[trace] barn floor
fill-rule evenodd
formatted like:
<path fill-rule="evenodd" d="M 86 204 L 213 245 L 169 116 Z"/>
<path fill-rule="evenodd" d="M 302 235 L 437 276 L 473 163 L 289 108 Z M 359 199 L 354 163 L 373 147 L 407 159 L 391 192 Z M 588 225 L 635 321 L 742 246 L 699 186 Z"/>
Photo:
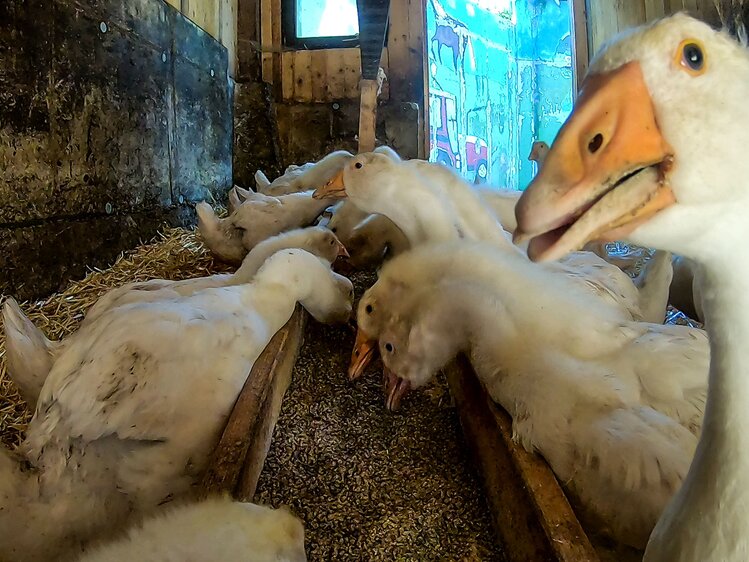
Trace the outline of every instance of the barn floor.
<path fill-rule="evenodd" d="M 305 521 L 307 551 L 311 560 L 505 560 L 498 547 L 479 479 L 468 463 L 456 413 L 450 404 L 446 383 L 441 380 L 424 392 L 415 392 L 406 398 L 400 412 L 392 414 L 385 409 L 378 364 L 372 365 L 363 378 L 354 383 L 348 382 L 346 372 L 355 334 L 345 327 L 327 327 L 311 321 L 307 325 L 305 339 L 283 407 L 257 491 L 256 501 L 277 505 L 286 504 Z M 359 296 L 375 279 L 370 275 L 359 274 L 353 278 Z"/>

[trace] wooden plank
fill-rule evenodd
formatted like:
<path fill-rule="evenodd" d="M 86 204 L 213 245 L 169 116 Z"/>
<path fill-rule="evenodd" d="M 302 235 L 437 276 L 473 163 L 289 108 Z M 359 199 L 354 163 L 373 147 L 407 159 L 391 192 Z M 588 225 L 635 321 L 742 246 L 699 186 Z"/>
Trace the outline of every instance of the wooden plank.
<path fill-rule="evenodd" d="M 588 47 L 589 53 L 589 57 L 593 57 L 598 51 L 600 43 L 599 33 L 600 7 L 600 3 L 595 0 L 585 0 L 585 4 L 587 16 Z"/>
<path fill-rule="evenodd" d="M 645 18 L 647 22 L 663 17 L 665 12 L 664 5 L 664 0 L 644 0 Z"/>
<path fill-rule="evenodd" d="M 328 101 L 327 84 L 327 73 L 326 62 L 327 56 L 332 52 L 329 50 L 315 50 L 311 52 L 311 70 L 312 92 L 312 99 L 316 102 L 323 102 Z"/>
<path fill-rule="evenodd" d="M 358 153 L 369 152 L 375 149 L 376 133 L 377 95 L 378 85 L 376 80 L 372 80 L 362 79 L 360 83 L 360 110 L 358 140 Z"/>
<path fill-rule="evenodd" d="M 185 14 L 191 20 L 214 38 L 219 38 L 219 14 L 220 6 L 218 0 L 189 0 Z"/>
<path fill-rule="evenodd" d="M 462 429 L 475 465 L 480 471 L 495 526 L 504 544 L 505 552 L 510 560 L 540 560 L 556 562 L 593 562 L 600 560 L 583 530 L 551 470 L 542 458 L 526 451 L 512 440 L 511 420 L 507 414 L 494 405 L 481 386 L 467 360 L 461 357 L 445 370 L 452 395 L 456 403 Z"/>
<path fill-rule="evenodd" d="M 222 44 L 227 48 L 228 54 L 228 66 L 229 76 L 233 78 L 236 76 L 236 71 L 238 66 L 237 47 L 237 30 L 238 0 L 220 0 L 220 39 Z"/>
<path fill-rule="evenodd" d="M 265 48 L 271 48 L 273 43 L 272 36 L 271 13 L 272 9 L 271 5 L 273 0 L 261 0 L 260 11 L 260 25 L 261 45 Z M 273 83 L 272 57 L 270 52 L 264 51 L 261 56 L 262 66 L 262 80 L 268 83 Z"/>
<path fill-rule="evenodd" d="M 588 48 L 589 40 L 588 36 L 587 19 L 585 0 L 571 0 L 572 21 L 574 37 L 573 46 L 573 55 L 575 63 L 574 70 L 574 75 L 576 90 L 579 91 L 583 80 L 587 72 L 589 61 L 589 52 Z"/>
<path fill-rule="evenodd" d="M 311 52 L 308 49 L 294 52 L 294 92 L 293 99 L 300 102 L 311 102 L 313 93 L 312 86 Z"/>
<path fill-rule="evenodd" d="M 326 79 L 327 96 L 328 100 L 342 99 L 346 97 L 346 72 L 345 61 L 342 49 L 329 50 L 326 60 Z"/>
<path fill-rule="evenodd" d="M 167 0 L 167 3 L 172 6 L 178 10 L 181 10 L 181 0 Z"/>
<path fill-rule="evenodd" d="M 643 24 L 646 20 L 644 0 L 630 0 L 626 2 L 618 3 L 619 7 L 617 11 L 618 25 L 618 31 L 622 31 Z"/>
<path fill-rule="evenodd" d="M 345 78 L 344 82 L 345 88 L 345 97 L 350 99 L 359 98 L 360 65 L 360 54 L 358 49 L 346 49 L 343 54 L 345 73 Z"/>
<path fill-rule="evenodd" d="M 699 17 L 698 8 L 698 0 L 683 0 L 682 2 L 684 10 L 690 15 L 694 17 Z"/>
<path fill-rule="evenodd" d="M 424 90 L 423 81 L 425 78 L 425 69 L 428 69 L 427 58 L 423 58 L 426 52 L 425 45 L 426 24 L 425 3 L 421 0 L 408 0 L 408 35 L 407 50 L 409 57 L 409 66 L 407 91 L 411 100 L 419 100 Z M 467 52 L 464 56 L 469 56 Z"/>
<path fill-rule="evenodd" d="M 304 328 L 308 314 L 299 307 L 287 325 L 286 338 L 280 345 L 269 367 L 273 372 L 271 388 L 265 402 L 247 454 L 238 486 L 235 492 L 235 497 L 241 501 L 251 501 L 254 497 L 258 481 L 271 445 L 272 437 L 281 409 L 284 396 L 291 383 L 293 370 L 300 349 L 303 342 Z"/>
<path fill-rule="evenodd" d="M 260 34 L 261 22 L 261 11 L 264 1 L 258 0 L 240 0 L 237 6 L 236 42 L 237 54 L 237 65 L 235 78 L 240 82 L 257 82 L 263 79 L 262 74 L 262 60 L 261 55 L 258 51 L 258 45 L 262 44 L 262 39 Z"/>
<path fill-rule="evenodd" d="M 282 99 L 285 101 L 289 101 L 293 99 L 294 95 L 294 52 L 286 51 L 282 53 Z"/>
<path fill-rule="evenodd" d="M 429 59 L 426 44 L 426 2 L 422 0 L 408 0 L 409 20 L 408 51 L 410 55 L 410 66 L 408 90 L 411 99 L 419 104 L 419 122 L 417 126 L 417 157 L 422 158 L 428 158 L 428 143 L 429 133 L 427 112 Z"/>
<path fill-rule="evenodd" d="M 408 95 L 409 88 L 408 83 L 410 59 L 409 48 L 409 15 L 408 4 L 403 0 L 392 0 L 390 8 L 388 43 L 390 82 L 390 98 L 399 101 L 412 101 Z"/>
<path fill-rule="evenodd" d="M 266 400 L 274 395 L 273 382 L 280 366 L 288 367 L 284 358 L 286 354 L 296 353 L 301 342 L 302 310 L 298 306 L 291 318 L 284 327 L 275 334 L 254 364 L 232 410 L 222 435 L 214 451 L 198 492 L 201 497 L 222 492 L 235 493 L 249 450 L 253 451 L 253 462 L 257 462 L 259 452 L 266 443 L 252 444 L 255 437 L 260 434 L 262 427 L 267 429 L 268 420 L 262 418 Z M 271 410 L 265 409 L 265 415 Z"/>
<path fill-rule="evenodd" d="M 282 97 L 282 62 L 281 58 L 282 46 L 282 21 L 281 0 L 271 0 L 271 36 L 273 52 L 271 56 L 272 64 L 272 82 L 274 86 L 274 96 L 276 100 Z"/>

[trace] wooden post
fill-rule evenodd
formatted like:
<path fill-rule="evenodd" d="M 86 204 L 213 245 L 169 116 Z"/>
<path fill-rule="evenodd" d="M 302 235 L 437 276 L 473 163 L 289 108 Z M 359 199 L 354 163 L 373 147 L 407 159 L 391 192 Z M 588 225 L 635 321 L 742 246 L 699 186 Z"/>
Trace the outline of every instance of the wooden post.
<path fill-rule="evenodd" d="M 508 415 L 494 404 L 481 386 L 467 360 L 461 357 L 445 370 L 452 395 L 457 405 L 461 426 L 475 465 L 479 469 L 495 526 L 503 542 L 508 559 L 515 561 L 543 560 L 553 562 L 597 562 L 599 558 L 589 541 L 551 470 L 542 458 L 526 451 L 512 440 L 511 420 Z"/>
<path fill-rule="evenodd" d="M 371 152 L 375 147 L 375 143 L 378 87 L 377 80 L 360 79 L 360 112 L 358 142 L 358 153 Z"/>
<path fill-rule="evenodd" d="M 199 495 L 203 497 L 220 492 L 228 492 L 235 496 L 240 493 L 240 499 L 247 499 L 242 490 L 253 493 L 269 448 L 270 440 L 280 408 L 283 395 L 288 387 L 296 355 L 301 344 L 305 312 L 298 306 L 288 323 L 274 336 L 256 361 L 232 410 L 223 433 L 214 451 L 200 487 Z M 239 493 L 238 487 L 247 459 L 250 464 Z"/>
<path fill-rule="evenodd" d="M 572 19 L 573 27 L 573 58 L 574 64 L 575 94 L 579 91 L 583 80 L 587 72 L 589 61 L 588 19 L 586 9 L 586 4 L 585 0 L 571 0 Z"/>

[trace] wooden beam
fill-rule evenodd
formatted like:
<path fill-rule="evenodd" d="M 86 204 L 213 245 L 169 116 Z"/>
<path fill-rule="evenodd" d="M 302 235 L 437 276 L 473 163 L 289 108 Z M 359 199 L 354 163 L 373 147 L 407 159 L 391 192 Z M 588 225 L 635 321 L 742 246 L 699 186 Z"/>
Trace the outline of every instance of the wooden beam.
<path fill-rule="evenodd" d="M 236 26 L 237 60 L 236 76 L 238 81 L 258 81 L 261 76 L 261 56 L 255 45 L 261 42 L 260 27 L 260 0 L 237 0 L 237 22 Z"/>
<path fill-rule="evenodd" d="M 242 474 L 246 459 L 250 459 L 253 467 L 251 471 L 258 471 L 265 459 L 271 434 L 277 417 L 281 399 L 278 394 L 284 386 L 283 380 L 289 376 L 294 361 L 287 356 L 295 356 L 301 344 L 304 311 L 298 306 L 291 318 L 283 328 L 277 332 L 255 362 L 239 395 L 204 475 L 199 492 L 202 497 L 221 492 L 235 493 Z M 279 376 L 282 381 L 274 381 Z"/>
<path fill-rule="evenodd" d="M 281 56 L 282 48 L 282 17 L 281 0 L 271 0 L 271 35 L 273 52 L 271 56 L 272 64 L 272 79 L 274 94 L 274 98 L 278 100 L 282 99 L 282 92 L 283 88 L 282 79 L 282 73 L 283 73 Z"/>
<path fill-rule="evenodd" d="M 303 342 L 304 329 L 307 317 L 307 313 L 298 306 L 296 311 L 285 328 L 284 337 L 278 341 L 278 348 L 274 350 L 274 355 L 266 357 L 270 362 L 265 368 L 273 372 L 271 386 L 253 435 L 252 441 L 243 467 L 239 483 L 234 496 L 241 501 L 251 501 L 254 497 L 258 481 L 271 445 L 272 437 L 281 409 L 284 396 L 291 383 L 293 370 L 300 349 Z"/>
<path fill-rule="evenodd" d="M 508 415 L 494 404 L 483 389 L 467 360 L 461 357 L 445 370 L 451 393 L 457 405 L 460 421 L 475 466 L 479 469 L 495 527 L 503 542 L 508 559 L 515 561 L 543 560 L 553 562 L 597 562 L 599 558 L 578 521 L 571 507 L 550 468 L 540 456 L 529 453 L 513 441 L 511 421 Z"/>
<path fill-rule="evenodd" d="M 360 111 L 358 141 L 358 153 L 369 152 L 375 149 L 376 133 L 377 97 L 378 87 L 377 80 L 361 79 L 360 84 Z"/>
<path fill-rule="evenodd" d="M 388 17 L 390 6 L 390 0 L 357 0 L 359 31 L 359 40 L 361 56 L 361 70 L 363 79 L 376 80 L 383 50 L 388 23 Z M 397 0 L 403 2 L 407 0 Z"/>
<path fill-rule="evenodd" d="M 573 44 L 574 75 L 576 92 L 580 90 L 582 82 L 587 72 L 589 61 L 589 56 L 588 19 L 585 0 L 571 0 L 572 18 L 574 39 Z"/>

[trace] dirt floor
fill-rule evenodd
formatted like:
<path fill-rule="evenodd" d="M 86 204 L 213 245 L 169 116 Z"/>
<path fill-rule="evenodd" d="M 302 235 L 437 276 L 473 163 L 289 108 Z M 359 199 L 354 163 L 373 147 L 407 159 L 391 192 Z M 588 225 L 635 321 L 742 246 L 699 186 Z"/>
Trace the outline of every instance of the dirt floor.
<path fill-rule="evenodd" d="M 349 384 L 346 372 L 355 334 L 346 327 L 327 327 L 310 320 L 291 386 L 285 398 L 272 446 L 261 477 L 256 500 L 274 505 L 285 504 L 304 520 L 309 560 L 416 560 L 485 561 L 504 560 L 495 537 L 478 477 L 469 465 L 457 418 L 443 379 L 425 391 L 407 396 L 399 413 L 392 414 L 385 409 L 378 362 L 360 380 Z M 362 274 L 355 279 L 358 296 L 375 278 Z"/>

